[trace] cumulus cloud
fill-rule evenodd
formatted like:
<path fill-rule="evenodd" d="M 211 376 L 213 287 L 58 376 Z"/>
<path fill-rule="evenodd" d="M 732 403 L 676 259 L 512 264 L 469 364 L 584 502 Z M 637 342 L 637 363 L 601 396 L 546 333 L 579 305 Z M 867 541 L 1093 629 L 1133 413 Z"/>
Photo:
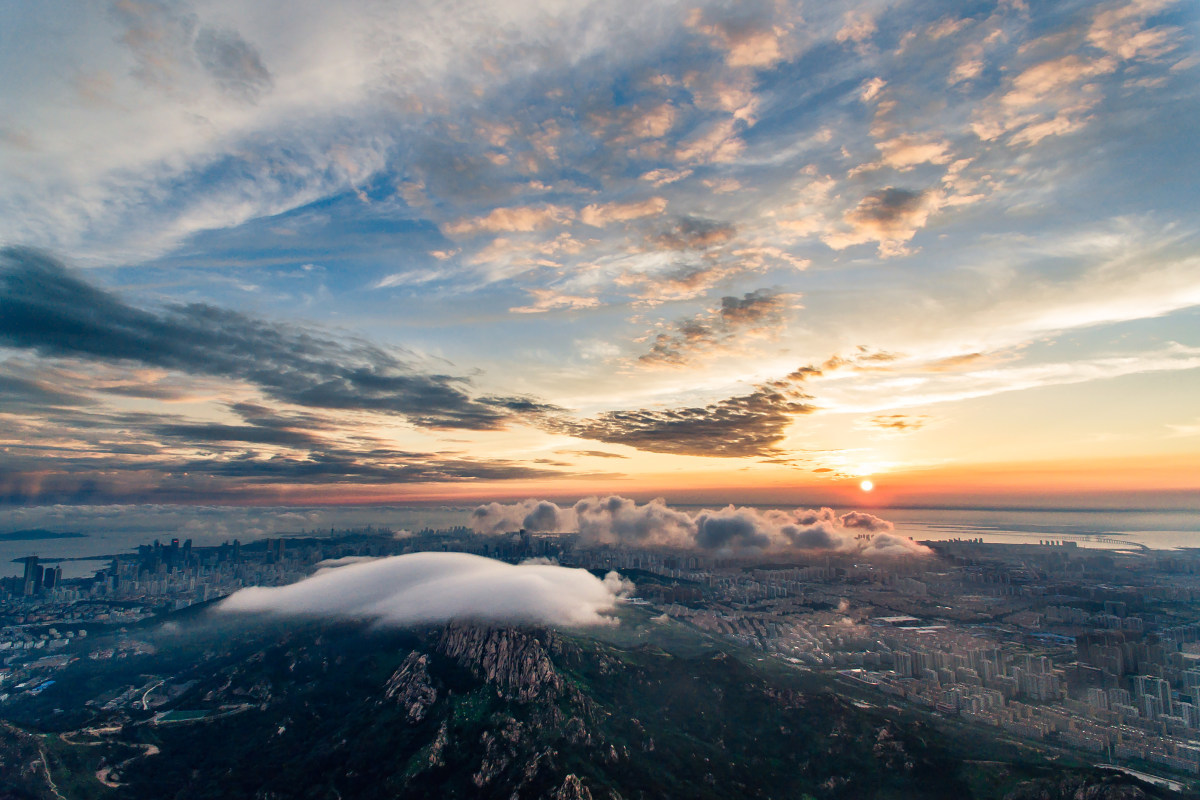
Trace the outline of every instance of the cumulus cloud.
<path fill-rule="evenodd" d="M 549 501 L 539 501 L 530 499 L 511 504 L 490 503 L 476 507 L 471 514 L 471 526 L 478 532 L 488 534 L 498 534 L 523 529 L 534 532 L 559 532 L 575 528 L 577 522 L 571 509 L 564 509 Z"/>
<path fill-rule="evenodd" d="M 585 570 L 542 564 L 514 565 L 470 554 L 425 552 L 345 564 L 320 570 L 305 580 L 283 587 L 253 587 L 240 590 L 219 604 L 218 611 L 271 613 L 292 617 L 322 617 L 367 621 L 393 626 L 436 624 L 459 620 L 495 623 L 526 623 L 565 626 L 583 626 L 617 624 L 612 614 L 620 597 L 633 587 L 614 573 L 601 580 Z"/>
<path fill-rule="evenodd" d="M 670 508 L 661 497 L 640 505 L 633 500 L 617 496 L 603 498 L 593 497 L 580 500 L 572 509 L 576 517 L 579 533 L 585 541 L 604 544 L 645 545 L 686 545 L 694 530 L 694 524 L 686 513 Z"/>
<path fill-rule="evenodd" d="M 824 551 L 868 557 L 881 556 L 930 555 L 929 549 L 895 533 L 893 524 L 867 512 L 853 511 L 839 515 L 829 508 L 783 510 L 728 506 L 717 510 L 703 510 L 693 515 L 667 505 L 661 497 L 644 504 L 619 496 L 584 498 L 571 507 L 561 507 L 548 500 L 527 500 L 511 504 L 491 503 L 477 507 L 472 514 L 472 526 L 478 533 L 497 534 L 521 528 L 536 532 L 578 532 L 581 541 L 587 544 L 675 547 L 723 553 L 748 554 L 776 551 Z"/>
<path fill-rule="evenodd" d="M 907 244 L 926 223 L 929 217 L 939 206 L 942 197 L 935 191 L 916 191 L 894 187 L 886 187 L 863 198 L 856 207 L 845 212 L 844 219 L 851 230 L 826 233 L 821 239 L 829 246 L 839 250 L 854 245 L 877 241 L 880 255 L 884 257 L 908 254 Z"/>

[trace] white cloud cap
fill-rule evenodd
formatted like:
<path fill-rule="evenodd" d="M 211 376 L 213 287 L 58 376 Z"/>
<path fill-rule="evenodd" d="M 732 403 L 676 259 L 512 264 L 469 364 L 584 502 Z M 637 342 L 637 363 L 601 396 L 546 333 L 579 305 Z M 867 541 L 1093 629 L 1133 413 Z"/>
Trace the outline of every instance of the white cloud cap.
<path fill-rule="evenodd" d="M 510 623 L 533 623 L 562 626 L 615 625 L 612 613 L 620 596 L 633 587 L 612 573 L 603 581 L 585 570 L 544 564 L 514 565 L 470 554 L 437 552 L 407 554 L 323 569 L 306 579 L 284 587 L 253 587 L 240 590 L 221 602 L 217 609 L 228 612 L 264 612 L 295 616 L 330 617 L 371 621 L 398 626 L 465 620 Z"/>

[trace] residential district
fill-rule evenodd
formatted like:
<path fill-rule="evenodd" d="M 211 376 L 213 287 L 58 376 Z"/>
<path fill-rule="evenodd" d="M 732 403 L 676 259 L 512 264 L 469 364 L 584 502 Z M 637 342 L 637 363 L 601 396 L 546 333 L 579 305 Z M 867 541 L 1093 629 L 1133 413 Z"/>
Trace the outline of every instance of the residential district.
<path fill-rule="evenodd" d="M 53 684 L 56 671 L 79 659 L 113 660 L 154 649 L 137 634 L 147 624 L 250 586 L 282 585 L 301 580 L 329 559 L 435 550 L 466 551 L 514 562 L 536 557 L 599 571 L 617 570 L 636 583 L 635 603 L 648 606 L 659 618 L 756 651 L 800 670 L 824 671 L 860 696 L 878 695 L 879 702 L 917 704 L 930 713 L 991 728 L 1033 746 L 1083 751 L 1096 761 L 1173 775 L 1178 781 L 1200 773 L 1200 550 L 1157 551 L 1111 540 L 1098 547 L 1053 538 L 1036 544 L 995 544 L 976 540 L 928 541 L 934 556 L 870 561 L 834 554 L 792 558 L 787 564 L 686 552 L 587 545 L 570 534 L 482 537 L 460 528 L 400 535 L 376 529 L 309 534 L 208 547 L 172 539 L 102 560 L 93 578 L 63 579 L 60 565 L 24 558 L 20 575 L 0 580 L 0 708 L 22 693 L 38 693 Z M 170 682 L 140 688 L 89 702 L 111 710 L 125 703 L 166 704 Z"/>

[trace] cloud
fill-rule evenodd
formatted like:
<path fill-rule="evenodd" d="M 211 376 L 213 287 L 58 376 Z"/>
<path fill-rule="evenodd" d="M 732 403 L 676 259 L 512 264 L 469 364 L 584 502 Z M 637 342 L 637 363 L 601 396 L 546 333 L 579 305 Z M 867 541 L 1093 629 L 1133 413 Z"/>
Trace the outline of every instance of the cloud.
<path fill-rule="evenodd" d="M 687 513 L 669 508 L 661 498 L 640 505 L 631 499 L 615 496 L 593 497 L 580 500 L 572 508 L 581 538 L 588 543 L 626 545 L 663 545 L 686 546 L 694 533 L 694 524 Z"/>
<path fill-rule="evenodd" d="M 1105 99 L 1107 77 L 1119 72 L 1127 79 L 1145 65 L 1154 63 L 1183 44 L 1185 35 L 1179 27 L 1149 24 L 1149 20 L 1175 3 L 1171 0 L 1139 0 L 1097 7 L 1089 24 L 1050 34 L 1025 43 L 1018 52 L 1029 55 L 1033 62 L 1019 69 L 1009 68 L 1010 77 L 992 97 L 977 106 L 972 128 L 979 137 L 988 142 L 1010 133 L 1009 144 L 1032 147 L 1048 137 L 1068 135 L 1083 129 L 1096 118 L 1094 112 Z"/>
<path fill-rule="evenodd" d="M 271 74 L 264 66 L 257 51 L 235 31 L 204 28 L 197 35 L 194 47 L 200 63 L 225 91 L 248 102 L 253 102 L 272 87 L 273 81 Z"/>
<path fill-rule="evenodd" d="M 478 532 L 486 534 L 498 534 L 523 529 L 533 532 L 559 532 L 575 528 L 578 522 L 572 511 L 564 509 L 549 501 L 526 500 L 511 504 L 490 503 L 476 507 L 471 514 L 471 527 Z"/>
<path fill-rule="evenodd" d="M 482 217 L 465 218 L 444 227 L 445 233 L 457 236 L 485 232 L 491 233 L 512 232 L 531 232 L 553 225 L 563 224 L 574 218 L 574 213 L 571 209 L 558 205 L 548 204 L 539 206 L 496 208 Z"/>
<path fill-rule="evenodd" d="M 659 234 L 654 242 L 658 245 L 674 250 L 706 250 L 728 243 L 734 236 L 737 229 L 731 224 L 693 217 L 686 217 L 677 221 L 673 226 Z"/>
<path fill-rule="evenodd" d="M 251 587 L 236 592 L 217 605 L 223 613 L 272 613 L 290 617 L 347 619 L 391 626 L 405 626 L 463 621 L 494 623 L 524 623 L 572 627 L 617 624 L 612 615 L 620 596 L 632 587 L 613 573 L 601 581 L 586 570 L 541 564 L 513 565 L 469 554 L 428 552 L 396 556 L 325 569 L 297 583 L 280 587 Z"/>
<path fill-rule="evenodd" d="M 866 512 L 852 511 L 839 516 L 830 509 L 765 510 L 731 505 L 717 510 L 704 509 L 694 515 L 669 507 L 661 497 L 644 504 L 619 496 L 584 498 L 568 509 L 546 500 L 527 500 L 511 504 L 492 503 L 477 507 L 472 514 L 472 526 L 477 532 L 494 535 L 522 528 L 535 532 L 557 532 L 578 531 L 580 542 L 586 545 L 612 545 L 628 547 L 670 547 L 727 553 L 750 554 L 771 551 L 815 550 L 867 556 L 931 555 L 929 549 L 895 533 L 892 523 Z"/>
<path fill-rule="evenodd" d="M 565 294 L 552 289 L 544 289 L 535 288 L 527 290 L 533 298 L 533 302 L 524 306 L 514 307 L 509 310 L 513 313 L 530 314 L 554 311 L 594 308 L 600 305 L 599 298 Z"/>
<path fill-rule="evenodd" d="M 739 130 L 738 122 L 734 118 L 715 121 L 704 131 L 680 143 L 675 153 L 675 157 L 678 161 L 687 163 L 716 164 L 733 162 L 745 150 L 745 143 L 738 134 Z"/>
<path fill-rule="evenodd" d="M 877 147 L 881 151 L 883 163 L 887 165 L 903 171 L 924 163 L 945 164 L 952 158 L 948 152 L 950 144 L 943 140 L 932 140 L 918 135 L 903 135 L 877 143 Z"/>
<path fill-rule="evenodd" d="M 877 25 L 871 14 L 865 11 L 850 11 L 845 14 L 842 28 L 837 31 L 834 38 L 836 42 L 861 44 L 868 41 L 877 31 Z"/>
<path fill-rule="evenodd" d="M 657 334 L 650 350 L 638 358 L 644 364 L 682 366 L 701 353 L 729 348 L 735 344 L 742 344 L 747 337 L 764 337 L 777 333 L 782 325 L 784 315 L 794 296 L 767 288 L 762 288 L 742 295 L 722 297 L 718 308 L 675 323 L 673 332 Z"/>
<path fill-rule="evenodd" d="M 703 406 L 668 409 L 644 409 L 608 412 L 590 419 L 554 423 L 565 433 L 582 438 L 630 446 L 651 452 L 714 457 L 744 457 L 771 454 L 784 437 L 795 416 L 812 413 L 816 407 L 805 401 L 807 396 L 793 389 L 783 390 L 760 386 L 748 394 L 732 397 Z"/>
<path fill-rule="evenodd" d="M 464 378 L 423 372 L 391 352 L 359 341 L 338 341 L 283 323 L 272 322 L 204 304 L 171 305 L 157 312 L 131 306 L 112 293 L 86 283 L 49 256 L 29 249 L 9 248 L 0 252 L 0 343 L 10 347 L 32 350 L 43 356 L 94 359 L 111 362 L 133 362 L 198 375 L 217 376 L 253 384 L 270 397 L 304 407 L 373 411 L 401 415 L 419 427 L 437 428 L 495 429 L 520 416 L 550 409 L 521 397 L 471 397 Z"/>
<path fill-rule="evenodd" d="M 570 455 L 578 457 L 604 458 L 609 459 L 625 459 L 629 456 L 610 452 L 595 450 L 582 450 L 576 449 L 574 450 L 560 450 L 556 452 L 563 455 Z"/>
<path fill-rule="evenodd" d="M 725 51 L 725 63 L 733 69 L 742 68 L 765 69 L 773 66 L 790 55 L 784 38 L 790 26 L 780 26 L 764 27 L 760 21 L 759 25 L 707 20 L 700 9 L 696 9 L 689 15 L 688 22 L 689 26 L 707 35 L 714 45 Z"/>
<path fill-rule="evenodd" d="M 651 452 L 710 457 L 773 457 L 779 454 L 778 447 L 796 417 L 818 411 L 813 399 L 802 387 L 808 380 L 842 368 L 871 369 L 897 358 L 896 354 L 861 348 L 850 357 L 833 356 L 818 366 L 804 365 L 785 376 L 756 385 L 751 392 L 698 406 L 663 409 L 655 408 L 607 412 L 589 419 L 573 420 L 557 417 L 546 420 L 547 429 L 573 436 L 629 446 Z M 732 315 L 745 314 L 744 303 L 732 302 L 726 307 Z"/>
<path fill-rule="evenodd" d="M 192 47 L 196 21 L 194 17 L 171 5 L 150 1 L 121 0 L 112 6 L 113 16 L 123 29 L 119 40 L 133 56 L 136 64 L 134 75 L 150 86 L 170 90 L 184 77 Z"/>
<path fill-rule="evenodd" d="M 822 236 L 822 241 L 834 249 L 839 250 L 850 246 L 874 241 L 878 243 L 879 253 L 884 257 L 909 254 L 905 245 L 926 223 L 931 213 L 936 210 L 940 202 L 940 195 L 932 191 L 917 191 L 894 187 L 887 187 L 865 196 L 855 208 L 845 212 L 844 221 L 850 225 L 850 230 L 829 232 Z"/>
<path fill-rule="evenodd" d="M 924 415 L 915 416 L 903 414 L 883 414 L 872 417 L 870 421 L 872 425 L 878 428 L 900 432 L 907 432 L 919 430 L 927 424 L 929 418 Z"/>
<path fill-rule="evenodd" d="M 580 221 L 587 225 L 595 227 L 604 227 L 613 221 L 627 221 L 649 216 L 655 216 L 660 214 L 667 208 L 667 201 L 661 197 L 655 197 L 642 201 L 622 203 L 592 204 L 583 208 L 579 216 Z"/>

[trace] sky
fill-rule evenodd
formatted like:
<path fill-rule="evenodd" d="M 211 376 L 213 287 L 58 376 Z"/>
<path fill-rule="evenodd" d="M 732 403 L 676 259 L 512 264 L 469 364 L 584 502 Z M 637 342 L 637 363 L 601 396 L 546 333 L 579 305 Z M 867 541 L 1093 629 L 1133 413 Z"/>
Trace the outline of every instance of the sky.
<path fill-rule="evenodd" d="M 644 501 L 855 506 L 1200 508 L 1200 47 L 1200 6 L 1184 0 L 1117 2 L 672 3 L 654 2 L 87 2 L 61 8 L 0 1 L 0 481 L 0 505 L 265 505 L 562 500 L 615 494 Z"/>

